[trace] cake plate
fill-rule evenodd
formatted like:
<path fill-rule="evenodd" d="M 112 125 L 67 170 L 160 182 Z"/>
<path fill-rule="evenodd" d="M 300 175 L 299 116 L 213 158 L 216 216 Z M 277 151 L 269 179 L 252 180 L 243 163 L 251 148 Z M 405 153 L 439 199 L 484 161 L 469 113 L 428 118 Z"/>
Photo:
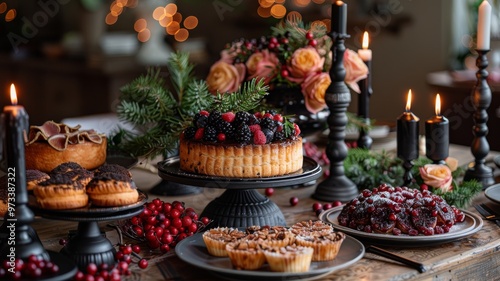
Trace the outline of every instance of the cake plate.
<path fill-rule="evenodd" d="M 213 220 L 213 226 L 242 227 L 246 227 L 254 225 L 287 225 L 284 216 L 278 206 L 267 197 L 258 192 L 257 189 L 286 187 L 293 186 L 309 182 L 318 179 L 322 174 L 322 170 L 319 164 L 311 158 L 304 157 L 303 166 L 301 170 L 295 173 L 281 176 L 258 178 L 233 178 L 208 176 L 186 172 L 180 169 L 179 157 L 172 157 L 158 163 L 158 173 L 161 178 L 169 181 L 201 187 L 227 189 L 221 195 L 210 202 L 201 213 L 201 216 L 205 216 Z"/>
<path fill-rule="evenodd" d="M 99 227 L 98 222 L 105 221 L 112 221 L 130 218 L 139 214 L 143 211 L 145 202 L 147 201 L 147 195 L 139 190 L 139 199 L 136 203 L 129 205 L 117 207 L 108 207 L 110 208 L 88 206 L 83 208 L 63 210 L 49 210 L 41 208 L 32 197 L 30 201 L 30 207 L 36 214 L 48 219 L 70 221 L 74 221 L 78 222 L 78 227 L 74 236 L 70 238 L 67 244 L 61 249 L 61 253 L 71 258 L 82 271 L 91 263 L 100 264 L 105 263 L 112 267 L 115 265 L 115 257 L 116 251 L 109 239 L 103 236 Z"/>

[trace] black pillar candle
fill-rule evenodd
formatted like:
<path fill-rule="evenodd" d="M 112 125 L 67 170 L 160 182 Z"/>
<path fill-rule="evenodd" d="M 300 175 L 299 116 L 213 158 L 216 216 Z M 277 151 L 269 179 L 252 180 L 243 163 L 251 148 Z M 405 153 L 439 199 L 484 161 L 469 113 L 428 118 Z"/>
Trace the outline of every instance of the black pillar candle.
<path fill-rule="evenodd" d="M 347 5 L 342 1 L 336 1 L 332 4 L 331 19 L 331 31 L 340 34 L 346 34 L 346 29 L 347 23 L 346 25 L 347 15 Z"/>
<path fill-rule="evenodd" d="M 397 156 L 403 160 L 407 161 L 411 161 L 417 159 L 419 154 L 419 118 L 411 112 L 411 89 L 408 94 L 406 109 L 404 113 L 397 119 Z"/>
<path fill-rule="evenodd" d="M 426 143 L 426 156 L 430 159 L 436 164 L 441 164 L 445 163 L 445 159 L 449 156 L 449 123 L 448 119 L 441 115 L 441 103 L 439 94 L 437 94 L 436 99 L 436 103 L 435 107 L 436 115 L 430 119 L 426 121 L 425 125 Z"/>

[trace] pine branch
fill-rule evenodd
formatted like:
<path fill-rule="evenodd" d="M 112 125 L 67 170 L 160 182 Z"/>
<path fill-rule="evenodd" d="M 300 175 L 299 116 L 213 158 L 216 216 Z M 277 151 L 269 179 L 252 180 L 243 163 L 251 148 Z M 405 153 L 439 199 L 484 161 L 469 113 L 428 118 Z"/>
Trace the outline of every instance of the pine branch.
<path fill-rule="evenodd" d="M 234 111 L 234 112 L 241 111 L 252 111 L 259 106 L 263 97 L 268 94 L 269 87 L 265 85 L 264 80 L 260 80 L 252 79 L 252 80 L 243 84 L 240 88 L 238 92 L 230 94 L 219 94 L 215 97 L 214 104 L 211 109 L 217 110 L 221 112 Z"/>
<path fill-rule="evenodd" d="M 203 81 L 192 81 L 188 86 L 186 91 L 181 99 L 180 107 L 180 111 L 181 115 L 185 118 L 188 116 L 192 117 L 198 112 L 203 109 L 211 108 L 214 102 L 214 97 L 208 90 L 207 84 Z"/>
<path fill-rule="evenodd" d="M 184 94 L 189 83 L 193 80 L 193 71 L 194 67 L 189 61 L 189 53 L 178 52 L 173 54 L 167 63 L 167 67 L 174 90 L 178 95 L 179 100 L 181 100 Z"/>

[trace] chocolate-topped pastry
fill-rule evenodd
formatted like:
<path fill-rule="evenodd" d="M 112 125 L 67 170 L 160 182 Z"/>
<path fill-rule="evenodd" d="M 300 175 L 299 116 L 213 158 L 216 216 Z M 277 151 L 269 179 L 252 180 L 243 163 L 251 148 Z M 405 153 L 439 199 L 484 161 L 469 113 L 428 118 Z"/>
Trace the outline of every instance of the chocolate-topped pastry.
<path fill-rule="evenodd" d="M 129 170 L 124 167 L 117 164 L 104 164 L 96 169 L 94 172 L 97 175 L 105 173 L 109 173 L 122 174 L 127 176 L 132 179 L 132 175 Z"/>
<path fill-rule="evenodd" d="M 41 207 L 47 209 L 71 209 L 83 207 L 88 204 L 88 197 L 85 190 L 85 186 L 79 181 L 75 181 L 70 173 L 65 173 L 61 174 L 54 174 L 48 179 L 38 184 L 33 191 Z"/>
<path fill-rule="evenodd" d="M 94 173 L 84 168 L 78 164 L 74 162 L 66 162 L 59 165 L 51 171 L 50 176 L 52 176 L 60 174 L 65 174 L 73 179 L 73 181 L 78 181 L 84 186 L 86 186 L 91 179 L 93 178 L 94 174 Z"/>
<path fill-rule="evenodd" d="M 74 162 L 67 162 L 63 163 L 54 168 L 50 173 L 53 174 L 64 173 L 72 171 L 79 170 L 83 169 L 84 168 L 80 165 Z"/>
<path fill-rule="evenodd" d="M 30 169 L 26 170 L 26 176 L 27 190 L 33 190 L 33 188 L 41 182 L 50 178 L 50 176 L 46 173 L 42 172 L 38 170 L 37 170 Z"/>
<path fill-rule="evenodd" d="M 113 206 L 120 206 L 132 204 L 137 202 L 139 197 L 138 192 L 130 177 L 127 175 L 120 173 L 115 173 L 107 172 L 97 174 L 87 185 L 87 192 L 93 204 L 99 206 L 104 206 L 108 207 Z"/>
<path fill-rule="evenodd" d="M 0 178 L 0 216 L 3 217 L 4 217 L 6 212 L 7 212 L 8 206 L 8 194 L 7 190 L 8 184 L 8 178 L 6 175 Z"/>

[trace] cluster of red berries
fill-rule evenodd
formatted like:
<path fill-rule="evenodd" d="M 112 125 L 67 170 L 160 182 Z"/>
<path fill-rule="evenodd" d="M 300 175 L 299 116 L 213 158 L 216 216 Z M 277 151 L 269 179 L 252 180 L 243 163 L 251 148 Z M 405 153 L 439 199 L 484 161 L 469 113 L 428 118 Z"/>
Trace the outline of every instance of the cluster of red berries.
<path fill-rule="evenodd" d="M 2 263 L 2 267 L 0 267 L 0 280 L 22 280 L 39 279 L 44 277 L 48 277 L 56 275 L 59 273 L 59 266 L 51 261 L 38 257 L 34 255 L 30 255 L 27 260 L 17 258 L 12 262 L 6 259 Z"/>
<path fill-rule="evenodd" d="M 342 202 L 337 200 L 331 203 L 327 202 L 328 203 L 323 203 L 317 202 L 313 203 L 312 208 L 312 209 L 316 214 L 317 215 L 321 214 L 322 212 L 330 209 L 334 207 L 337 207 L 342 205 Z"/>
<path fill-rule="evenodd" d="M 146 241 L 148 246 L 152 249 L 158 249 L 163 253 L 167 252 L 183 239 L 196 233 L 206 227 L 211 221 L 206 217 L 199 218 L 198 215 L 193 208 L 186 208 L 184 203 L 179 201 L 174 201 L 171 203 L 165 202 L 157 198 L 145 205 L 143 212 L 137 216 L 128 219 L 122 227 L 124 231 L 142 241 Z"/>
<path fill-rule="evenodd" d="M 313 143 L 311 142 L 305 142 L 303 145 L 304 155 L 314 160 L 320 165 L 329 165 L 330 161 L 324 149 L 323 150 L 319 149 L 319 147 Z"/>

